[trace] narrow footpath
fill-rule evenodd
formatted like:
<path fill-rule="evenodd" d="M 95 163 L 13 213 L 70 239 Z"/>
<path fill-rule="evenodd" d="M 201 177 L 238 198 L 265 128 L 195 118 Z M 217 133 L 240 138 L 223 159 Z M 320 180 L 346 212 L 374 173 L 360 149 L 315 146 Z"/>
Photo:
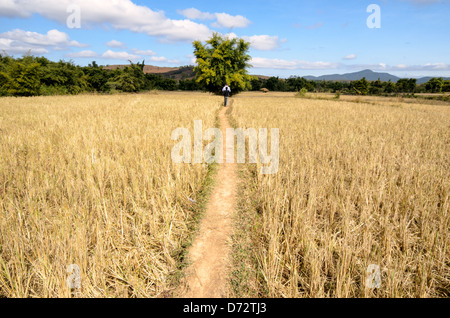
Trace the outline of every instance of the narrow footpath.
<path fill-rule="evenodd" d="M 236 203 L 237 187 L 237 173 L 236 164 L 226 164 L 226 157 L 235 155 L 231 149 L 227 151 L 225 141 L 224 144 L 224 163 L 219 164 L 216 176 L 216 183 L 209 198 L 204 216 L 200 224 L 198 233 L 194 240 L 192 245 L 188 252 L 188 258 L 190 265 L 186 268 L 185 275 L 185 280 L 181 287 L 180 297 L 185 298 L 218 298 L 227 297 L 228 293 L 228 271 L 231 261 L 230 255 L 231 249 L 232 221 Z M 219 116 L 221 129 L 224 142 L 226 139 L 226 129 L 231 127 L 225 113 L 229 107 L 223 107 L 220 111 Z"/>

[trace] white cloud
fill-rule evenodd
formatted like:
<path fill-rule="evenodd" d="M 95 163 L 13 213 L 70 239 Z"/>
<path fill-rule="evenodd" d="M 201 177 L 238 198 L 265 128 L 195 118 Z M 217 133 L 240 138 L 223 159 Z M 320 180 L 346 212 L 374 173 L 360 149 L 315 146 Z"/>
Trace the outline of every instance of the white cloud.
<path fill-rule="evenodd" d="M 357 70 L 358 71 L 365 69 L 370 69 L 374 71 L 389 72 L 409 71 L 432 72 L 437 72 L 450 71 L 450 64 L 442 63 L 428 63 L 421 65 L 408 65 L 404 64 L 390 65 L 381 62 L 377 64 L 345 64 L 334 62 L 328 62 L 318 61 L 314 62 L 302 60 L 290 60 L 271 58 L 253 57 L 250 63 L 254 68 L 289 70 L 326 70 L 345 69 L 353 71 Z"/>
<path fill-rule="evenodd" d="M 190 64 L 194 65 L 195 63 L 196 65 L 196 57 L 194 55 L 190 54 L 186 55 L 185 57 L 189 60 Z"/>
<path fill-rule="evenodd" d="M 167 59 L 166 57 L 158 56 L 152 56 L 150 57 L 145 59 L 147 63 L 147 61 L 156 62 L 164 62 L 172 64 L 180 64 L 181 62 L 180 60 L 174 59 Z"/>
<path fill-rule="evenodd" d="M 442 63 L 428 63 L 421 65 L 408 65 L 404 64 L 388 65 L 384 63 L 372 64 L 345 64 L 333 62 L 323 62 L 321 61 L 315 62 L 300 60 L 290 60 L 271 58 L 254 57 L 249 63 L 255 68 L 273 69 L 282 70 L 327 70 L 331 71 L 337 69 L 353 71 L 359 71 L 365 69 L 382 72 L 428 72 L 432 73 L 441 72 L 446 72 L 450 71 L 450 64 Z"/>
<path fill-rule="evenodd" d="M 2 0 L 0 3 L 0 16 L 11 17 L 19 17 L 23 18 L 28 17 L 31 15 L 29 11 L 23 8 L 21 8 L 20 3 L 17 2 L 19 1 L 11 0 Z"/>
<path fill-rule="evenodd" d="M 293 70 L 297 69 L 308 70 L 315 70 L 336 69 L 341 65 L 339 63 L 323 62 L 319 61 L 317 62 L 313 62 L 301 60 L 293 60 L 275 59 L 255 57 L 250 61 L 251 65 L 256 68 L 278 69 Z"/>
<path fill-rule="evenodd" d="M 121 51 L 123 52 L 117 52 L 110 50 L 108 50 L 102 54 L 101 57 L 107 59 L 127 60 L 136 60 L 141 58 L 141 57 L 137 55 L 131 54 L 127 52 Z"/>
<path fill-rule="evenodd" d="M 69 5 L 78 5 L 80 9 L 81 19 L 81 28 L 90 27 L 97 25 L 108 25 L 117 30 L 128 30 L 140 33 L 144 33 L 150 36 L 154 36 L 167 41 L 181 41 L 204 40 L 208 39 L 212 32 L 207 26 L 193 22 L 189 20 L 175 20 L 167 18 L 163 11 L 154 11 L 145 6 L 135 4 L 130 0 L 116 0 L 112 1 L 104 0 L 48 0 L 44 1 L 38 0 L 4 0 L 0 2 L 0 16 L 15 17 L 29 17 L 33 14 L 39 14 L 45 18 L 65 24 L 70 14 L 66 12 Z"/>
<path fill-rule="evenodd" d="M 402 69 L 406 69 L 407 67 L 407 65 L 403 64 L 397 64 L 399 65 L 395 66 L 395 68 Z"/>
<path fill-rule="evenodd" d="M 384 63 L 379 63 L 377 64 L 359 64 L 345 65 L 346 69 L 354 70 L 369 69 L 376 71 L 392 72 L 401 71 L 450 71 L 450 65 L 445 63 L 428 63 L 421 65 L 412 65 L 402 64 L 392 65 L 388 65 Z"/>
<path fill-rule="evenodd" d="M 259 68 L 280 69 L 297 69 L 298 67 L 297 62 L 293 61 L 286 60 L 280 59 L 271 59 L 267 58 L 253 57 L 250 62 L 251 65 L 255 68 Z"/>
<path fill-rule="evenodd" d="M 0 50 L 3 50 L 10 54 L 16 54 L 25 53 L 29 51 L 33 54 L 44 54 L 49 53 L 49 49 L 58 50 L 64 50 L 70 47 L 85 47 L 89 45 L 79 43 L 79 42 L 71 40 L 67 34 L 56 29 L 50 30 L 45 34 L 17 29 L 5 32 L 0 34 Z"/>
<path fill-rule="evenodd" d="M 21 54 L 29 52 L 32 54 L 45 54 L 50 52 L 46 49 L 41 47 L 32 47 L 28 45 L 24 44 L 14 43 L 14 41 L 9 39 L 0 38 L 0 51 L 4 51 L 8 54 Z"/>
<path fill-rule="evenodd" d="M 450 64 L 442 63 L 427 63 L 423 65 L 411 65 L 399 64 L 395 66 L 388 67 L 388 70 L 395 71 L 450 71 Z"/>
<path fill-rule="evenodd" d="M 256 35 L 252 36 L 241 36 L 242 39 L 250 43 L 251 48 L 258 50 L 265 50 L 263 51 L 273 50 L 279 47 L 281 42 L 287 42 L 284 38 L 280 40 L 278 36 L 262 35 Z M 224 36 L 227 37 L 231 39 L 238 38 L 240 38 L 234 33 L 229 33 Z"/>
<path fill-rule="evenodd" d="M 29 45 L 48 46 L 52 46 L 65 47 L 69 46 L 82 47 L 87 46 L 74 41 L 70 41 L 69 37 L 66 33 L 59 31 L 55 29 L 49 31 L 45 34 L 41 34 L 36 32 L 26 31 L 18 29 L 10 31 L 0 34 L 0 37 L 29 44 Z"/>
<path fill-rule="evenodd" d="M 280 46 L 280 42 L 284 42 L 284 40 L 280 40 L 278 36 L 260 35 L 256 35 L 252 36 L 243 36 L 242 38 L 246 41 L 251 43 L 251 47 L 258 50 L 272 50 L 277 48 Z"/>
<path fill-rule="evenodd" d="M 198 19 L 199 20 L 217 20 L 211 24 L 212 27 L 225 28 L 245 28 L 251 23 L 248 19 L 243 16 L 239 15 L 233 16 L 229 14 L 225 13 L 215 13 L 203 12 L 195 8 L 190 8 L 183 10 L 178 10 L 178 14 L 179 13 L 189 19 L 194 20 Z"/>
<path fill-rule="evenodd" d="M 156 53 L 151 50 L 146 50 L 132 49 L 131 51 L 135 54 L 146 56 L 154 56 L 158 54 Z"/>
<path fill-rule="evenodd" d="M 424 65 L 423 68 L 434 70 L 450 70 L 450 65 L 445 63 L 428 63 Z"/>
<path fill-rule="evenodd" d="M 126 44 L 116 40 L 112 40 L 110 41 L 106 43 L 105 43 L 108 47 L 115 48 L 126 48 Z"/>
<path fill-rule="evenodd" d="M 145 56 L 145 62 L 165 62 L 173 64 L 181 63 L 179 60 L 170 59 L 170 60 L 165 57 L 161 56 L 156 56 L 156 53 L 150 50 L 146 50 L 132 49 L 132 53 L 127 52 L 123 51 L 119 52 L 108 50 L 101 55 L 95 52 L 90 50 L 86 50 L 78 52 L 66 54 L 66 57 L 75 58 L 99 58 L 106 59 L 127 60 L 135 61 L 141 59 Z"/>
<path fill-rule="evenodd" d="M 67 57 L 74 58 L 93 58 L 98 57 L 98 54 L 96 52 L 89 50 L 83 50 L 83 51 L 72 53 L 66 54 Z"/>
<path fill-rule="evenodd" d="M 178 10 L 177 12 L 182 15 L 189 19 L 194 20 L 196 19 L 201 20 L 212 20 L 216 18 L 215 14 L 212 14 L 208 12 L 202 12 L 199 10 L 194 8 L 190 8 L 188 9 L 182 10 Z"/>
<path fill-rule="evenodd" d="M 351 60 L 356 59 L 357 56 L 355 54 L 351 54 L 346 56 L 342 59 L 348 60 Z"/>
<path fill-rule="evenodd" d="M 167 58 L 165 57 L 152 56 L 146 59 L 146 61 L 160 62 L 164 62 L 167 61 Z"/>
<path fill-rule="evenodd" d="M 240 15 L 234 16 L 230 15 L 226 13 L 217 13 L 215 14 L 217 19 L 217 21 L 211 25 L 214 27 L 233 28 L 244 28 L 248 26 L 251 22 L 246 18 Z"/>
<path fill-rule="evenodd" d="M 355 70 L 360 71 L 358 70 L 368 69 L 376 71 L 385 71 L 388 69 L 388 65 L 384 63 L 380 63 L 376 64 L 351 64 L 345 65 L 345 68 L 351 70 Z"/>
<path fill-rule="evenodd" d="M 299 61 L 300 69 L 309 70 L 316 70 L 333 69 L 337 69 L 340 65 L 340 63 L 330 62 L 325 62 L 319 61 L 315 62 L 303 61 Z"/>

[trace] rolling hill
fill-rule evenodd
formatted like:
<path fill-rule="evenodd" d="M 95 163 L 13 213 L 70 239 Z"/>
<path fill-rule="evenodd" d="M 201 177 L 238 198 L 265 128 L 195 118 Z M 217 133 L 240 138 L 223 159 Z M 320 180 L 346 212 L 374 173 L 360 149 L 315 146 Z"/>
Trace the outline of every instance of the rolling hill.
<path fill-rule="evenodd" d="M 388 81 L 390 80 L 395 83 L 401 78 L 388 73 L 375 72 L 371 70 L 368 69 L 357 72 L 342 74 L 335 74 L 319 76 L 318 77 L 314 76 L 304 76 L 305 79 L 319 81 L 325 80 L 326 81 L 353 81 L 362 79 L 364 77 L 369 81 L 374 81 L 378 80 L 378 78 L 382 81 Z M 417 84 L 427 83 L 432 77 L 423 77 L 421 78 L 417 78 Z M 448 77 L 443 79 L 445 80 L 450 79 Z"/>
<path fill-rule="evenodd" d="M 369 81 L 375 81 L 379 79 L 382 81 L 387 81 L 396 82 L 401 78 L 388 73 L 377 72 L 367 69 L 361 71 L 342 74 L 334 74 L 318 76 L 304 76 L 302 77 L 308 80 L 321 81 L 353 81 L 362 79 L 364 77 Z M 191 79 L 195 78 L 194 66 L 168 67 L 161 67 L 150 65 L 144 65 L 144 74 L 159 74 L 164 77 L 176 80 L 185 79 Z M 111 70 L 119 68 L 123 68 L 128 65 L 108 65 L 103 68 Z M 423 77 L 421 78 L 417 78 L 417 84 L 427 83 L 432 77 Z M 270 76 L 258 75 L 253 75 L 261 79 L 268 79 Z M 450 78 L 446 77 L 445 80 L 449 80 Z"/>

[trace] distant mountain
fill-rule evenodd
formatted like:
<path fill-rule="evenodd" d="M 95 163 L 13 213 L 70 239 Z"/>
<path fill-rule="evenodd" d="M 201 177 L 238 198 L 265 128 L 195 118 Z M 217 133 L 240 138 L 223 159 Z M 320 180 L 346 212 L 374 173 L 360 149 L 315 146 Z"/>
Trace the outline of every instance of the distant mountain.
<path fill-rule="evenodd" d="M 432 77 L 421 77 L 423 78 L 418 78 L 417 80 L 417 84 L 420 84 L 428 82 L 431 78 L 434 78 Z M 450 77 L 442 77 L 444 81 L 445 80 L 450 80 Z M 438 76 L 433 76 L 436 77 L 440 77 Z"/>
<path fill-rule="evenodd" d="M 362 79 L 364 77 L 369 81 L 374 81 L 378 80 L 378 78 L 382 81 L 387 81 L 391 80 L 393 82 L 397 82 L 400 78 L 396 76 L 392 75 L 388 73 L 382 73 L 374 72 L 368 69 L 361 71 L 352 73 L 340 74 L 325 75 L 316 77 L 314 76 L 304 76 L 305 79 L 319 81 L 325 80 L 326 81 L 353 81 Z"/>
<path fill-rule="evenodd" d="M 372 71 L 372 70 L 367 69 L 362 71 L 352 73 L 340 74 L 325 75 L 316 77 L 317 76 L 304 76 L 305 79 L 317 81 L 323 81 L 321 80 L 330 81 L 353 81 L 362 79 L 364 77 L 369 81 L 374 81 L 378 80 L 378 78 L 382 81 L 387 81 L 391 80 L 393 83 L 397 82 L 400 78 L 391 74 L 387 73 L 381 73 Z M 432 77 L 423 77 L 421 78 L 417 78 L 417 84 L 427 83 Z M 445 80 L 449 80 L 448 76 L 447 78 L 442 78 Z"/>
<path fill-rule="evenodd" d="M 388 73 L 380 73 L 367 69 L 362 71 L 343 74 L 336 74 L 317 76 L 304 76 L 302 77 L 308 80 L 321 81 L 323 80 L 328 81 L 353 81 L 362 79 L 364 76 L 369 81 L 375 81 L 379 79 L 382 81 L 389 81 L 396 82 L 401 78 Z M 159 74 L 164 77 L 176 80 L 185 79 L 191 79 L 195 78 L 194 66 L 168 67 L 160 67 L 149 65 L 144 65 L 144 74 Z M 110 70 L 119 68 L 123 69 L 126 65 L 109 65 L 102 67 Z M 417 79 L 417 84 L 427 83 L 432 77 L 423 77 Z M 270 76 L 258 75 L 253 75 L 261 79 L 268 79 Z M 448 77 L 443 80 L 450 80 Z"/>

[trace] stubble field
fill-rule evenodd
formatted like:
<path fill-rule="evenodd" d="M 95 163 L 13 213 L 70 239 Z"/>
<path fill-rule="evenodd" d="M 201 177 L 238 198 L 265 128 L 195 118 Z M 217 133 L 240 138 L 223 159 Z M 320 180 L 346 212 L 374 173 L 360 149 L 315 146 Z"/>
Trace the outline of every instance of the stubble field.
<path fill-rule="evenodd" d="M 261 175 L 257 165 L 247 165 L 241 170 L 246 181 L 242 187 L 241 211 L 248 211 L 250 221 L 243 230 L 252 234 L 243 257 L 248 261 L 247 266 L 237 266 L 234 279 L 241 282 L 235 289 L 243 295 L 254 294 L 272 297 L 448 297 L 450 293 L 450 216 L 449 212 L 450 174 L 450 110 L 449 106 L 387 101 L 383 98 L 372 98 L 369 104 L 362 101 L 298 99 L 276 93 L 272 99 L 250 94 L 236 99 L 231 113 L 236 127 L 280 128 L 280 168 L 276 175 Z M 375 273 L 367 270 L 370 264 L 380 267 L 381 286 L 377 289 L 373 280 Z"/>
<path fill-rule="evenodd" d="M 0 297 L 71 297 L 66 280 L 73 272 L 67 272 L 67 265 L 76 264 L 80 268 L 81 288 L 76 291 L 78 297 L 160 297 L 170 289 L 172 282 L 168 280 L 178 269 L 180 255 L 187 240 L 196 216 L 190 198 L 195 201 L 209 168 L 205 165 L 178 165 L 171 162 L 171 149 L 175 142 L 171 140 L 171 131 L 179 127 L 192 128 L 194 119 L 202 118 L 205 126 L 213 127 L 219 102 L 218 98 L 203 94 L 198 98 L 182 95 L 136 95 L 15 98 L 2 98 L 0 110 Z"/>
<path fill-rule="evenodd" d="M 450 175 L 450 110 L 449 106 L 376 100 L 365 101 L 300 99 L 290 94 L 243 93 L 235 97 L 228 113 L 232 125 L 243 128 L 280 128 L 280 166 L 275 175 L 261 175 L 258 164 L 239 164 L 239 206 L 235 212 L 234 263 L 230 276 L 230 288 L 237 297 L 447 297 L 450 293 L 449 211 Z M 203 130 L 217 125 L 216 117 L 222 98 L 202 93 L 165 93 L 132 95 L 17 98 L 2 98 L 0 104 L 0 297 L 70 297 L 72 292 L 67 285 L 67 265 L 77 264 L 81 271 L 81 285 L 76 297 L 165 297 L 176 287 L 182 259 L 198 219 L 198 196 L 204 187 L 210 168 L 205 164 L 174 164 L 171 159 L 171 150 L 177 141 L 170 140 L 172 131 L 179 127 L 189 128 L 192 134 L 194 120 L 203 120 Z M 372 264 L 379 266 L 381 271 L 381 288 L 367 288 L 367 267 Z"/>

